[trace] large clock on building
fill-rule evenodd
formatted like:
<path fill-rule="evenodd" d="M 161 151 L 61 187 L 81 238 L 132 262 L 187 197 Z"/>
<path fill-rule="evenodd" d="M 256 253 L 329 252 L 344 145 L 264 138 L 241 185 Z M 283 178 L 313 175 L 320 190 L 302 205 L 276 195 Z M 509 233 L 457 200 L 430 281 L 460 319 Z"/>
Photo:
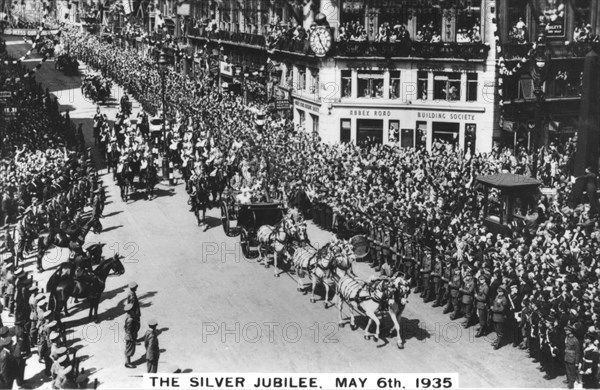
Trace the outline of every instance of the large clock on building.
<path fill-rule="evenodd" d="M 333 38 L 330 30 L 326 27 L 322 26 L 317 26 L 311 33 L 309 38 L 310 46 L 315 55 L 319 57 L 324 57 L 328 53 L 331 48 Z"/>

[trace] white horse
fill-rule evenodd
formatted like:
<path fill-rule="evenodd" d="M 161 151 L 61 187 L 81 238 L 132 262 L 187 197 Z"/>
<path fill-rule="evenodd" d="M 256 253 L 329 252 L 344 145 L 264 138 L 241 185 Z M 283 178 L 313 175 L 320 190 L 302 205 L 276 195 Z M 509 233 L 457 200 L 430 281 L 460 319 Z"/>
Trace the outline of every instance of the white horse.
<path fill-rule="evenodd" d="M 324 247 L 319 250 L 312 247 L 300 247 L 295 250 L 292 258 L 292 262 L 298 278 L 297 291 L 304 291 L 303 277 L 308 276 L 311 280 L 312 287 L 310 299 L 312 303 L 316 302 L 315 295 L 315 290 L 318 283 L 324 284 L 325 289 L 324 304 L 325 309 L 334 304 L 329 300 L 329 295 L 330 288 L 334 286 L 334 282 L 333 277 L 335 273 L 335 264 L 333 256 L 328 247 Z"/>
<path fill-rule="evenodd" d="M 384 311 L 388 312 L 394 324 L 398 339 L 397 344 L 398 348 L 402 349 L 405 342 L 402 338 L 399 322 L 403 310 L 407 303 L 406 299 L 410 291 L 407 282 L 401 277 L 375 279 L 368 283 L 349 273 L 343 273 L 336 282 L 338 296 L 339 314 L 338 326 L 343 327 L 345 323 L 342 317 L 342 313 L 344 302 L 351 308 L 350 319 L 351 329 L 356 329 L 354 310 L 362 314 L 367 316 L 369 320 L 365 329 L 364 338 L 368 340 L 372 338 L 377 342 L 380 332 L 380 320 L 377 315 Z M 376 332 L 372 334 L 369 330 L 373 321 L 376 326 Z"/>
<path fill-rule="evenodd" d="M 284 218 L 277 226 L 263 225 L 258 229 L 257 234 L 258 247 L 261 259 L 259 263 L 263 263 L 267 269 L 270 266 L 267 258 L 268 251 L 273 250 L 274 276 L 279 278 L 278 265 L 278 258 L 280 254 L 283 257 L 287 256 L 287 247 L 291 238 L 295 236 L 296 232 L 296 228 L 293 222 L 288 218 Z"/>

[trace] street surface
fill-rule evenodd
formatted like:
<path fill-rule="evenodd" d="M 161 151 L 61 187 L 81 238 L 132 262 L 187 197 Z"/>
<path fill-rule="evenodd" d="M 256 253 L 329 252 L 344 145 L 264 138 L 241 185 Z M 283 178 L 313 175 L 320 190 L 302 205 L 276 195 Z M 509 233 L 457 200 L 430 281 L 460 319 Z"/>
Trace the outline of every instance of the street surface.
<path fill-rule="evenodd" d="M 101 388 L 138 388 L 145 368 L 143 343 L 139 346 L 133 359 L 139 366 L 135 369 L 124 368 L 123 307 L 129 281 L 137 281 L 142 313 L 141 338 L 151 317 L 159 321 L 161 356 L 158 371 L 168 372 L 176 367 L 188 372 L 364 372 L 459 373 L 461 387 L 563 387 L 562 377 L 547 381 L 527 353 L 507 345 L 495 352 L 490 345 L 495 335 L 475 340 L 476 326 L 466 330 L 436 309 L 413 293 L 402 319 L 407 341 L 404 350 L 398 350 L 394 340 L 364 341 L 362 328 L 352 332 L 349 326 L 337 329 L 337 307 L 325 309 L 321 301 L 311 303 L 308 296 L 297 292 L 294 277 L 284 274 L 275 279 L 272 268 L 266 269 L 254 260 L 245 260 L 238 245 L 239 237 L 226 237 L 220 225 L 220 212 L 216 207 L 206 214 L 211 228 L 206 232 L 196 226 L 195 217 L 190 213 L 184 186 L 181 181 L 171 187 L 164 180 L 157 188 L 157 198 L 148 202 L 139 196 L 125 204 L 120 199 L 119 190 L 94 149 L 94 158 L 101 173 L 108 196 L 103 219 L 104 231 L 98 235 L 90 233 L 85 246 L 97 242 L 106 243 L 103 256 L 112 256 L 116 250 L 124 256 L 125 275 L 109 277 L 99 311 L 99 324 L 87 323 L 87 303 L 79 303 L 65 321 L 70 328 L 69 338 L 71 345 L 83 359 L 81 366 L 92 371 Z M 55 70 L 53 60 L 48 60 L 36 74 L 36 79 L 58 97 L 63 110 L 70 110 L 70 117 L 76 123 L 82 123 L 88 144 L 93 147 L 92 119 L 97 106 L 81 97 L 80 76 L 67 76 Z M 57 262 L 67 260 L 67 250 L 52 249 L 45 258 L 44 267 L 51 270 L 37 276 L 32 258 L 27 267 L 43 287 Z M 28 362 L 25 377 L 33 387 L 44 386 L 42 369 L 35 354 Z M 324 245 L 332 236 L 309 222 L 309 236 L 314 243 Z M 121 92 L 115 85 L 112 105 L 100 108 L 113 121 Z M 16 39 L 7 46 L 12 56 L 20 57 L 30 46 Z M 355 271 L 365 279 L 373 272 L 364 264 L 358 264 Z M 31 68 L 37 64 L 40 57 L 33 55 L 24 63 Z M 386 320 L 383 336 L 392 322 Z M 135 101 L 133 118 L 140 108 Z M 363 328 L 367 321 L 357 322 Z"/>

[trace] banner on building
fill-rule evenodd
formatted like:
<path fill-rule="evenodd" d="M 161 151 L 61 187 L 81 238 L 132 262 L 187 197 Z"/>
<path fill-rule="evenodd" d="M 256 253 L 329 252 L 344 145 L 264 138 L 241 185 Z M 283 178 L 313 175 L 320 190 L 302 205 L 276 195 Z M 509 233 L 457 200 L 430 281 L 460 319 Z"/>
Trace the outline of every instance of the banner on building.
<path fill-rule="evenodd" d="M 565 4 L 565 0 L 540 0 L 540 11 L 546 24 L 546 33 L 548 37 L 564 37 L 565 35 L 566 12 L 567 8 Z"/>

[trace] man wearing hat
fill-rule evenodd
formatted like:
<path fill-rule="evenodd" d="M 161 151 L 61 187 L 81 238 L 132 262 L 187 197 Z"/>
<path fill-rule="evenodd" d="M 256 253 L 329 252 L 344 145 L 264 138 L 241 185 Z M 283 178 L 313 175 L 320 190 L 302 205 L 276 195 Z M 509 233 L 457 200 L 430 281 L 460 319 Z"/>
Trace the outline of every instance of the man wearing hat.
<path fill-rule="evenodd" d="M 16 381 L 18 386 L 21 387 L 24 382 L 24 375 L 26 363 L 27 359 L 31 356 L 31 351 L 29 341 L 29 336 L 25 329 L 23 321 L 21 320 L 15 322 L 15 333 L 16 341 L 13 350 L 13 355 L 15 359 L 16 365 Z"/>
<path fill-rule="evenodd" d="M 131 357 L 135 354 L 137 335 L 139 328 L 139 319 L 133 315 L 134 307 L 132 303 L 127 303 L 124 308 L 126 315 L 124 326 L 125 334 L 125 359 L 126 357 L 125 367 L 130 368 L 135 368 L 136 366 L 131 363 Z"/>
<path fill-rule="evenodd" d="M 574 328 L 570 325 L 566 325 L 565 330 L 566 336 L 564 350 L 564 361 L 568 385 L 569 388 L 574 388 L 574 385 L 578 378 L 578 367 L 581 363 L 582 354 L 580 342 L 574 335 Z"/>
<path fill-rule="evenodd" d="M 160 354 L 158 338 L 157 321 L 153 319 L 148 321 L 149 328 L 145 335 L 145 342 L 144 342 L 146 350 L 147 370 L 148 373 L 156 373 Z"/>
<path fill-rule="evenodd" d="M 466 328 L 471 325 L 471 319 L 473 308 L 473 303 L 475 287 L 475 282 L 474 278 L 472 274 L 472 269 L 468 267 L 461 287 L 459 291 L 462 295 L 462 308 L 465 319 L 463 323 L 463 327 Z"/>
<path fill-rule="evenodd" d="M 494 325 L 494 329 L 496 333 L 496 340 L 493 345 L 495 350 L 500 348 L 502 340 L 504 333 L 504 327 L 506 319 L 506 313 L 508 309 L 509 303 L 505 296 L 506 290 L 506 286 L 504 285 L 499 286 L 497 291 L 497 295 L 493 302 L 491 307 L 492 315 L 492 320 Z"/>
<path fill-rule="evenodd" d="M 487 334 L 488 305 L 489 293 L 489 287 L 485 275 L 481 274 L 478 279 L 478 282 L 475 294 L 476 308 L 480 326 L 475 336 L 476 337 L 481 337 Z"/>
<path fill-rule="evenodd" d="M 126 303 L 130 304 L 133 306 L 132 310 L 132 314 L 137 321 L 140 322 L 141 314 L 140 306 L 136 292 L 138 287 L 138 285 L 135 281 L 131 281 L 129 285 L 129 289 L 126 301 Z M 136 340 L 137 338 L 137 329 L 136 331 Z"/>
<path fill-rule="evenodd" d="M 13 355 L 10 350 L 12 344 L 12 340 L 9 334 L 7 336 L 0 338 L 0 389 L 12 389 L 13 383 L 17 376 L 18 367 L 15 359 Z"/>

